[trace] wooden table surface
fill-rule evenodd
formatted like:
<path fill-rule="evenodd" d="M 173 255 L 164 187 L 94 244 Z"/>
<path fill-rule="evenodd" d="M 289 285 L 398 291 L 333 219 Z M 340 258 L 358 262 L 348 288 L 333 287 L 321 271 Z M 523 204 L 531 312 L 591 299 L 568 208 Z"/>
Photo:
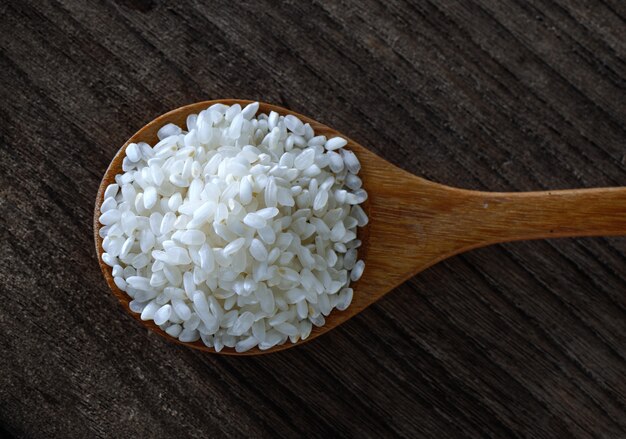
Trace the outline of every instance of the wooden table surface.
<path fill-rule="evenodd" d="M 282 105 L 331 125 L 402 168 L 443 184 L 483 190 L 515 191 L 626 185 L 626 3 L 620 0 L 523 1 L 519 0 L 308 2 L 213 2 L 17 0 L 0 4 L 0 350 L 0 436 L 34 438 L 331 437 L 586 437 L 625 438 L 626 430 L 626 238 L 594 238 L 512 243 L 476 250 L 442 262 L 404 284 L 344 326 L 300 348 L 256 358 L 231 358 L 191 351 L 148 332 L 125 313 L 107 289 L 96 260 L 91 229 L 93 203 L 101 176 L 120 145 L 138 128 L 163 112 L 196 101 L 224 97 L 258 99 Z"/>

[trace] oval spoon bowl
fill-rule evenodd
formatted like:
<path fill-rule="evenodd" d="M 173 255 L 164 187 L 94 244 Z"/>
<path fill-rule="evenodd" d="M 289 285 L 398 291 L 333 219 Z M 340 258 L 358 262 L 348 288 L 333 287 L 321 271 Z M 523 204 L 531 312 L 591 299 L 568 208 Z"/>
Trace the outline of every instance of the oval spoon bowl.
<path fill-rule="evenodd" d="M 193 342 L 182 342 L 166 333 L 151 320 L 145 321 L 141 320 L 140 315 L 131 311 L 129 305 L 132 298 L 125 292 L 119 289 L 113 280 L 112 268 L 102 261 L 102 239 L 99 234 L 102 224 L 97 220 L 101 214 L 100 207 L 104 199 L 104 192 L 108 185 L 115 182 L 115 176 L 123 173 L 122 164 L 127 146 L 131 143 L 145 142 L 153 146 L 158 141 L 157 132 L 164 124 L 173 123 L 182 127 L 186 127 L 186 119 L 189 114 L 196 114 L 214 104 L 220 103 L 231 106 L 239 103 L 242 107 L 255 101 L 235 99 L 220 99 L 195 103 L 175 109 L 158 117 L 143 127 L 124 143 L 111 162 L 106 171 L 100 184 L 96 199 L 94 214 L 94 236 L 99 265 L 109 287 L 122 306 L 132 317 L 151 330 L 173 342 L 197 349 L 210 352 L 217 353 L 213 348 L 209 348 L 200 340 Z M 358 292 L 359 284 L 363 282 L 363 277 L 367 283 L 367 249 L 369 224 L 364 227 L 358 228 L 358 237 L 363 243 L 359 250 L 359 258 L 366 260 L 366 269 L 361 280 L 351 283 L 351 287 L 356 289 L 352 303 L 348 309 L 344 311 L 333 310 L 326 320 L 326 324 L 321 327 L 314 326 L 309 337 L 294 344 L 289 341 L 266 350 L 261 350 L 257 347 L 242 353 L 235 352 L 234 348 L 224 347 L 220 354 L 229 355 L 255 355 L 274 352 L 292 347 L 313 339 L 333 328 L 354 315 L 351 311 L 356 308 L 360 311 L 371 303 L 360 299 Z M 328 137 L 343 136 L 348 142 L 345 148 L 352 150 L 361 159 L 363 152 L 367 150 L 342 134 L 320 123 L 300 114 L 278 106 L 260 102 L 258 114 L 274 111 L 284 116 L 290 114 L 311 125 L 317 135 L 324 135 Z M 369 216 L 369 199 L 361 205 Z M 366 173 L 361 171 L 360 175 L 363 179 L 365 189 L 367 190 L 367 179 L 362 176 Z M 362 162 L 363 167 L 368 166 Z"/>

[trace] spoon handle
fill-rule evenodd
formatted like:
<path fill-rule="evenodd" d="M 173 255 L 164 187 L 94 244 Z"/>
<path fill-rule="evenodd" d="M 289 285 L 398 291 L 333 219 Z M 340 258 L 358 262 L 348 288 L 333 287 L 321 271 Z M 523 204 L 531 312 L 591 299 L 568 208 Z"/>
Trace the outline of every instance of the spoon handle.
<path fill-rule="evenodd" d="M 467 215 L 473 215 L 472 232 L 481 241 L 480 245 L 511 241 L 563 237 L 602 236 L 617 236 L 626 235 L 626 187 L 566 190 L 539 192 L 505 193 L 473 192 L 473 202 L 469 205 Z"/>

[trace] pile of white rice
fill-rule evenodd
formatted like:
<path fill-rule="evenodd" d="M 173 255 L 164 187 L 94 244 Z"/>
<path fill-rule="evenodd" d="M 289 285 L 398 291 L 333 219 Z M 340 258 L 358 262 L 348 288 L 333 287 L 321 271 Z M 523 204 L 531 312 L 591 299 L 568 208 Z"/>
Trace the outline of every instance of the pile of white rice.
<path fill-rule="evenodd" d="M 100 218 L 104 262 L 111 267 L 116 285 L 131 297 L 130 308 L 144 320 L 152 320 L 168 334 L 184 342 L 202 341 L 219 352 L 226 345 L 241 353 L 256 346 L 264 350 L 287 341 L 296 342 L 309 336 L 313 325 L 322 326 L 332 309 L 346 310 L 354 296 L 349 284 L 361 277 L 365 264 L 357 258 L 357 227 L 367 225 L 368 218 L 360 205 L 367 197 L 359 177 L 360 164 L 354 153 L 343 148 L 347 143 L 344 138 L 316 136 L 311 126 L 290 115 L 283 117 L 274 112 L 256 115 L 260 104 L 254 103 L 245 107 L 217 104 L 187 118 L 186 129 L 169 123 L 158 131 L 159 142 L 153 147 L 145 143 L 129 144 L 123 162 L 123 171 L 105 191 Z"/>

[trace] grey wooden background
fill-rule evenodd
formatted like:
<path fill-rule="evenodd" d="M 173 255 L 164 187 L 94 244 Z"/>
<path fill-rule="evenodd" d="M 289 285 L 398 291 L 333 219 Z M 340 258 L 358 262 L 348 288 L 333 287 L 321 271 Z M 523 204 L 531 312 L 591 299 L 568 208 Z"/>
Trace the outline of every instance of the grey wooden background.
<path fill-rule="evenodd" d="M 407 170 L 445 184 L 474 189 L 511 191 L 626 185 L 626 3 L 621 0 L 561 0 L 557 2 L 512 0 L 422 1 L 393 0 L 209 2 L 14 0 L 0 3 L 0 435 L 30 438 L 300 437 L 626 437 L 626 239 L 613 238 L 574 239 L 508 244 L 481 249 L 450 259 L 417 276 L 341 328 L 301 348 L 258 358 L 229 358 L 190 351 L 149 333 L 124 313 L 106 287 L 96 261 L 91 228 L 93 202 L 101 176 L 118 147 L 141 126 L 163 112 L 194 101 L 225 97 L 255 98 L 292 108 L 334 127 Z"/>

